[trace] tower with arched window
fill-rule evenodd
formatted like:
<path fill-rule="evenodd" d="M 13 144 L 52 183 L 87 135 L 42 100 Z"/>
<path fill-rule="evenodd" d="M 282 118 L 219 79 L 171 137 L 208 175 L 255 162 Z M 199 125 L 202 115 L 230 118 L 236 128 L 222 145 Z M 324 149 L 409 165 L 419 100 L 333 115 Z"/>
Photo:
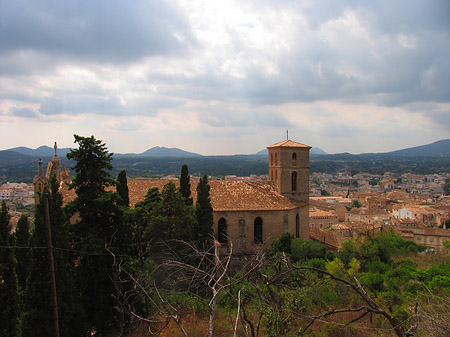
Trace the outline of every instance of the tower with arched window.
<path fill-rule="evenodd" d="M 280 194 L 294 199 L 308 203 L 309 201 L 309 151 L 312 147 L 290 140 L 286 140 L 267 147 L 269 154 L 269 178 L 276 186 Z"/>

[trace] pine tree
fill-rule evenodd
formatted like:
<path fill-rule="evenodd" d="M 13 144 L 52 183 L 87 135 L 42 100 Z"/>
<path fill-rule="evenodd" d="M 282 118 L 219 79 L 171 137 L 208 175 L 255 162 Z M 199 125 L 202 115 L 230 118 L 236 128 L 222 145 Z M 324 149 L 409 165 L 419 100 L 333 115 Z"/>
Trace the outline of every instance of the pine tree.
<path fill-rule="evenodd" d="M 15 267 L 16 265 L 14 255 L 14 251 L 11 246 L 14 246 L 13 237 L 11 233 L 9 210 L 4 200 L 2 201 L 0 213 L 0 336 L 10 337 L 19 336 L 19 307 L 18 284 Z"/>
<path fill-rule="evenodd" d="M 200 180 L 197 186 L 197 199 L 195 208 L 195 212 L 198 224 L 198 229 L 196 232 L 197 237 L 196 238 L 200 245 L 204 247 L 208 247 L 211 242 L 211 236 L 213 232 L 213 209 L 211 204 L 210 195 L 210 187 L 208 183 L 207 175 L 204 175 Z"/>
<path fill-rule="evenodd" d="M 187 164 L 183 164 L 181 168 L 180 183 L 180 185 L 179 190 L 185 201 L 186 205 L 188 205 L 188 206 L 193 204 L 193 201 L 191 197 L 191 190 L 190 179 L 188 171 L 188 166 Z"/>
<path fill-rule="evenodd" d="M 120 205 L 124 206 L 128 208 L 130 203 L 129 198 L 129 192 L 127 182 L 126 170 L 121 170 L 118 175 L 116 186 L 116 190 L 118 194 L 120 197 Z"/>

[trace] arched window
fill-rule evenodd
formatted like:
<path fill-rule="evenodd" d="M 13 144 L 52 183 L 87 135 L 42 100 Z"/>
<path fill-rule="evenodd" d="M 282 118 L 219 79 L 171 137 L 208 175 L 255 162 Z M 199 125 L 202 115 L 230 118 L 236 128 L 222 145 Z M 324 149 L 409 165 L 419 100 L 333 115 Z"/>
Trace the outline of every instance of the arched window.
<path fill-rule="evenodd" d="M 278 165 L 277 158 L 277 153 L 275 153 L 275 165 L 277 166 Z"/>
<path fill-rule="evenodd" d="M 257 244 L 262 244 L 263 242 L 263 222 L 261 218 L 259 217 L 257 217 L 254 221 L 254 243 Z"/>
<path fill-rule="evenodd" d="M 218 224 L 218 242 L 221 244 L 227 244 L 227 224 L 226 219 L 222 217 L 219 221 Z"/>
<path fill-rule="evenodd" d="M 295 228 L 295 237 L 298 238 L 300 237 L 300 228 L 299 215 L 297 212 L 296 216 L 295 225 L 296 230 Z"/>
<path fill-rule="evenodd" d="M 292 156 L 292 165 L 295 166 L 297 165 L 297 157 L 296 153 L 293 153 Z"/>
<path fill-rule="evenodd" d="M 297 189 L 297 172 L 293 171 L 295 172 L 292 172 L 292 177 L 291 175 L 292 181 L 292 191 L 296 191 Z"/>

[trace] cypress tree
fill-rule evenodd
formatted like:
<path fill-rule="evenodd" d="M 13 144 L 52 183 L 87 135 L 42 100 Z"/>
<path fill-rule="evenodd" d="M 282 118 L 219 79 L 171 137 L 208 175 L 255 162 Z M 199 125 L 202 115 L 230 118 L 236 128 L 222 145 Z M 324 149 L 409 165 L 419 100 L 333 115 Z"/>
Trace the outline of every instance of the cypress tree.
<path fill-rule="evenodd" d="M 189 205 L 193 205 L 193 201 L 191 197 L 191 190 L 190 179 L 188 171 L 188 166 L 187 164 L 183 164 L 181 168 L 180 183 L 180 185 L 179 190 L 185 201 L 186 205 L 191 206 Z"/>
<path fill-rule="evenodd" d="M 11 337 L 19 336 L 19 307 L 18 284 L 15 267 L 16 267 L 14 252 L 11 246 L 15 245 L 11 232 L 9 210 L 4 200 L 2 201 L 0 213 L 0 336 Z"/>
<path fill-rule="evenodd" d="M 161 224 L 161 230 L 162 238 L 170 240 L 172 239 L 188 241 L 192 241 L 194 237 L 194 232 L 197 225 L 193 208 L 190 206 L 186 205 L 185 200 L 176 188 L 174 182 L 169 182 L 164 187 L 161 193 L 162 200 L 161 209 L 161 214 L 164 218 L 164 220 Z"/>
<path fill-rule="evenodd" d="M 60 336 L 82 336 L 86 331 L 82 307 L 76 286 L 75 270 L 73 257 L 69 251 L 69 234 L 65 216 L 62 209 L 62 197 L 59 192 L 55 177 L 51 178 L 51 192 L 45 192 L 40 198 L 35 210 L 35 225 L 30 240 L 30 244 L 33 248 L 30 255 L 29 275 L 27 279 L 24 300 L 24 311 L 22 323 L 22 329 L 23 337 L 32 336 L 54 336 L 51 294 L 51 278 L 47 250 L 43 247 L 47 244 L 44 201 L 44 194 L 47 193 L 48 197 L 49 214 L 53 249 L 59 320 Z"/>
<path fill-rule="evenodd" d="M 207 175 L 204 175 L 200 180 L 197 186 L 197 199 L 195 208 L 195 212 L 198 223 L 198 229 L 196 232 L 197 237 L 196 238 L 200 245 L 207 247 L 211 242 L 211 236 L 213 232 L 213 209 L 211 204 L 210 195 L 210 187 L 208 183 Z"/>
<path fill-rule="evenodd" d="M 16 244 L 17 248 L 15 253 L 17 262 L 16 269 L 18 280 L 19 287 L 23 290 L 25 289 L 26 279 L 28 277 L 29 265 L 30 250 L 28 249 L 30 242 L 30 228 L 28 218 L 25 214 L 22 214 L 18 221 L 15 233 L 16 239 Z M 27 247 L 25 248 L 19 248 L 21 247 Z"/>
<path fill-rule="evenodd" d="M 80 220 L 74 225 L 74 239 L 76 249 L 83 252 L 78 258 L 78 283 L 82 297 L 83 306 L 86 316 L 86 322 L 90 331 L 95 331 L 101 335 L 108 335 L 114 332 L 118 321 L 114 307 L 116 304 L 112 296 L 116 291 L 110 277 L 112 271 L 113 259 L 104 246 L 108 246 L 115 255 L 126 254 L 130 248 L 131 229 L 127 228 L 124 221 L 123 212 L 119 206 L 120 198 L 117 193 L 105 191 L 108 186 L 115 185 L 110 173 L 111 167 L 112 154 L 107 151 L 105 144 L 93 137 L 82 137 L 74 134 L 75 141 L 80 147 L 68 153 L 67 158 L 75 160 L 74 170 L 76 175 L 70 188 L 75 189 L 76 199 L 68 205 L 67 210 L 73 213 L 77 212 Z"/>
<path fill-rule="evenodd" d="M 133 243 L 136 245 L 138 255 L 142 263 L 145 254 L 152 252 L 156 254 L 160 252 L 155 243 L 163 239 L 165 233 L 163 224 L 165 220 L 162 215 L 161 209 L 162 205 L 162 198 L 158 188 L 154 187 L 148 189 L 147 193 L 143 201 L 136 203 L 135 208 L 130 212 L 134 230 L 133 229 L 134 237 Z"/>
<path fill-rule="evenodd" d="M 71 168 L 75 171 L 76 175 L 71 184 L 70 188 L 75 190 L 77 197 L 74 203 L 81 216 L 92 211 L 89 207 L 94 200 L 105 194 L 105 188 L 114 184 L 114 182 L 109 171 L 112 169 L 112 153 L 107 152 L 106 145 L 99 140 L 95 140 L 94 136 L 89 137 L 85 137 L 74 135 L 75 141 L 79 145 L 79 149 L 73 149 L 67 154 L 67 158 L 77 163 Z"/>
<path fill-rule="evenodd" d="M 119 200 L 120 205 L 124 206 L 128 208 L 130 203 L 129 198 L 129 189 L 128 189 L 126 172 L 125 170 L 121 170 L 118 175 L 116 186 L 116 190 L 118 194 L 120 197 L 120 202 Z"/>

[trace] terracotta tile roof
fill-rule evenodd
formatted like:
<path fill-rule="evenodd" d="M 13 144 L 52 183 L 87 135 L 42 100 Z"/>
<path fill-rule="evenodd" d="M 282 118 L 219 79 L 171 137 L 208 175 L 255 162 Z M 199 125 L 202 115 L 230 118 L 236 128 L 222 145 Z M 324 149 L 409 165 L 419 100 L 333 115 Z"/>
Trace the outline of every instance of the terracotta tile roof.
<path fill-rule="evenodd" d="M 257 211 L 266 210 L 288 210 L 307 205 L 306 203 L 293 200 L 281 195 L 277 192 L 276 187 L 273 183 L 262 181 L 234 181 L 212 180 L 209 183 L 211 187 L 211 201 L 214 211 L 253 210 Z"/>
<path fill-rule="evenodd" d="M 310 146 L 303 144 L 290 140 L 285 140 L 274 144 L 267 147 L 268 149 L 271 148 L 283 147 L 306 148 L 311 148 Z"/>
<path fill-rule="evenodd" d="M 336 217 L 338 216 L 334 213 L 326 211 L 314 209 L 310 209 L 309 213 L 309 217 L 311 218 L 316 217 Z"/>
<path fill-rule="evenodd" d="M 276 187 L 273 183 L 264 181 L 236 181 L 210 180 L 208 182 L 211 187 L 210 194 L 212 207 L 214 211 L 248 211 L 279 210 L 287 210 L 307 205 L 306 203 L 294 200 L 281 195 L 277 192 Z M 179 186 L 179 180 L 159 179 L 128 179 L 128 183 L 130 203 L 132 207 L 139 201 L 143 200 L 149 188 L 157 187 L 161 192 L 165 184 L 170 181 L 174 182 L 177 187 Z M 69 190 L 65 187 L 61 189 L 63 196 L 64 204 L 75 198 L 75 194 L 73 190 Z M 195 204 L 196 196 L 196 188 L 199 180 L 191 178 L 191 193 Z"/>

